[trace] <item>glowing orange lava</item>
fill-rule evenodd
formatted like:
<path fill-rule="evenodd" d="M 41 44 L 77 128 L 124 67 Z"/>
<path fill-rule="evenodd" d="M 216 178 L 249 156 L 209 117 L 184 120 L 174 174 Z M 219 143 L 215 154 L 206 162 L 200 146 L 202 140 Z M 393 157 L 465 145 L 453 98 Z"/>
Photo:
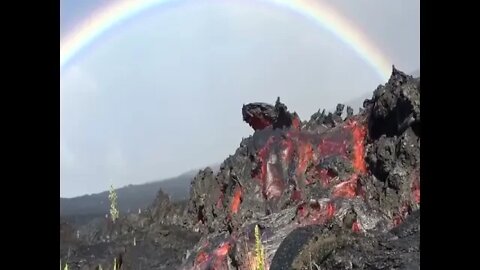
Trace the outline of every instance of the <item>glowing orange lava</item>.
<path fill-rule="evenodd" d="M 334 187 L 332 193 L 333 197 L 354 198 L 357 194 L 358 175 L 353 175 L 350 179 L 339 184 Z"/>
<path fill-rule="evenodd" d="M 227 241 L 226 243 L 222 243 L 215 251 L 215 255 L 219 257 L 225 257 L 228 253 L 230 249 L 230 245 Z"/>
<path fill-rule="evenodd" d="M 241 187 L 237 186 L 235 190 L 233 199 L 231 205 L 231 210 L 233 214 L 236 214 L 238 212 L 241 201 L 242 191 Z"/>
<path fill-rule="evenodd" d="M 298 157 L 299 157 L 297 169 L 296 171 L 298 176 L 305 173 L 310 161 L 312 161 L 313 157 L 313 149 L 311 144 L 307 142 L 303 142 L 301 141 L 299 142 L 298 151 Z"/>
<path fill-rule="evenodd" d="M 363 174 L 367 172 L 366 164 L 364 159 L 365 153 L 365 145 L 366 128 L 359 124 L 355 121 L 353 121 L 348 125 L 352 130 L 353 138 L 354 142 L 353 149 L 353 166 L 357 173 Z"/>

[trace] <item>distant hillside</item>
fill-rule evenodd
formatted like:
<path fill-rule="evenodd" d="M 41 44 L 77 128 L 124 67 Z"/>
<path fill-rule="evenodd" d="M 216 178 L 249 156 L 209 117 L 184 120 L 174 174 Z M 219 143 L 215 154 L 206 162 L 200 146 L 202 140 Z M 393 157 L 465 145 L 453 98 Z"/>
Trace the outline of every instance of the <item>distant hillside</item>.
<path fill-rule="evenodd" d="M 130 185 L 117 189 L 118 201 L 118 208 L 121 213 L 136 212 L 139 208 L 143 209 L 149 206 L 155 198 L 160 188 L 171 196 L 172 200 L 176 201 L 188 198 L 190 190 L 190 184 L 199 170 L 192 170 L 176 177 L 171 178 L 159 181 L 136 185 Z M 90 219 L 97 216 L 103 216 L 109 212 L 109 207 L 108 190 L 104 192 L 72 198 L 60 198 L 60 216 L 75 216 L 75 219 Z M 218 171 L 220 165 L 209 166 L 215 171 Z"/>

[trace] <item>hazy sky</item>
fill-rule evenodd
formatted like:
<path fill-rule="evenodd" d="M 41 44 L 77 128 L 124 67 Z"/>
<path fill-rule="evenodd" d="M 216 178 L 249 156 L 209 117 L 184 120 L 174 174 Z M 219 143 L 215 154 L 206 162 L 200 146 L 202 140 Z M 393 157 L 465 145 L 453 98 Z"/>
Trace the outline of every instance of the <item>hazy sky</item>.
<path fill-rule="evenodd" d="M 241 108 L 244 103 L 261 101 L 273 103 L 278 95 L 291 111 L 297 111 L 304 120 L 320 108 L 334 108 L 338 102 L 345 102 L 372 91 L 383 81 L 373 69 L 333 35 L 305 18 L 275 6 L 251 4 L 240 1 L 203 0 L 199 1 L 187 1 L 164 8 L 154 8 L 114 28 L 77 57 L 61 72 L 61 197 L 69 197 L 106 190 L 110 183 L 119 186 L 157 180 L 177 175 L 188 170 L 220 162 L 235 151 L 243 137 L 249 136 L 253 131 L 242 121 Z M 382 0 L 330 0 L 332 4 L 366 33 L 400 69 L 409 72 L 419 69 L 420 53 L 419 0 L 386 1 Z M 72 27 L 108 0 L 61 0 L 61 37 L 70 32 Z"/>

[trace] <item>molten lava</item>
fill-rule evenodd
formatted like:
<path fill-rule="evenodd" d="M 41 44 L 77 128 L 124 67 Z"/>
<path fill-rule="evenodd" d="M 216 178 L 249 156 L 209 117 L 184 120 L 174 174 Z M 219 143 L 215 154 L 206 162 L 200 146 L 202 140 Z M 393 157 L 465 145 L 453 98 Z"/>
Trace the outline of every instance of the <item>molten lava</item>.
<path fill-rule="evenodd" d="M 232 201 L 231 206 L 231 210 L 233 214 L 236 214 L 238 212 L 239 208 L 241 202 L 242 190 L 240 186 L 236 187 Z"/>
<path fill-rule="evenodd" d="M 354 233 L 358 233 L 361 232 L 361 226 L 359 222 L 358 221 L 354 221 L 356 222 L 353 222 L 352 226 L 352 230 Z"/>
<path fill-rule="evenodd" d="M 258 173 L 252 176 L 255 178 L 261 181 L 261 185 L 264 186 L 264 184 L 267 172 L 267 158 L 270 152 L 271 145 L 272 145 L 274 141 L 274 137 L 272 135 L 267 141 L 263 147 L 258 151 L 258 156 L 260 164 L 260 169 Z"/>
<path fill-rule="evenodd" d="M 322 158 L 326 158 L 332 156 L 340 156 L 347 157 L 347 145 L 345 141 L 338 141 L 327 139 L 323 139 L 319 145 L 318 146 L 318 150 Z"/>
<path fill-rule="evenodd" d="M 292 159 L 293 154 L 294 150 L 294 144 L 292 140 L 293 139 L 287 138 L 281 141 L 281 157 L 282 165 L 286 167 L 287 166 L 289 166 Z"/>
<path fill-rule="evenodd" d="M 267 172 L 266 177 L 264 180 L 264 195 L 267 200 L 277 197 L 281 196 L 284 189 L 284 183 L 283 174 L 281 168 L 277 162 L 277 154 L 271 154 L 267 161 Z"/>
<path fill-rule="evenodd" d="M 303 199 L 302 192 L 296 189 L 294 190 L 293 190 L 292 194 L 290 200 L 291 198 L 291 201 L 297 202 L 302 200 Z"/>
<path fill-rule="evenodd" d="M 367 172 L 366 164 L 364 159 L 365 153 L 365 144 L 366 128 L 355 121 L 351 121 L 348 126 L 352 129 L 353 139 L 354 142 L 353 147 L 353 165 L 357 173 L 363 174 Z"/>
<path fill-rule="evenodd" d="M 334 202 L 320 203 L 316 201 L 314 202 L 300 204 L 297 208 L 297 219 L 299 223 L 303 225 L 314 224 L 324 224 L 333 218 L 335 213 L 335 205 L 332 203 Z"/>
<path fill-rule="evenodd" d="M 357 192 L 358 176 L 354 174 L 350 179 L 339 184 L 333 187 L 332 196 L 334 197 L 353 198 L 357 196 Z"/>
<path fill-rule="evenodd" d="M 214 252 L 217 257 L 225 257 L 228 253 L 230 249 L 230 244 L 227 242 L 223 243 L 222 243 Z"/>
<path fill-rule="evenodd" d="M 318 170 L 316 175 L 320 180 L 324 187 L 329 187 L 329 186 L 331 182 L 334 177 L 333 173 L 330 170 L 326 169 L 322 169 Z"/>
<path fill-rule="evenodd" d="M 254 130 L 261 130 L 267 127 L 272 125 L 272 123 L 270 120 L 263 118 L 257 117 L 259 118 L 252 118 L 252 120 L 250 122 L 251 125 Z"/>
<path fill-rule="evenodd" d="M 414 174 L 413 178 L 412 183 L 411 191 L 413 199 L 414 199 L 415 203 L 420 204 L 420 185 L 419 176 L 418 174 Z"/>
<path fill-rule="evenodd" d="M 201 252 L 200 251 L 196 257 L 195 262 L 196 265 L 200 265 L 206 262 L 210 257 L 206 252 L 202 251 Z"/>
<path fill-rule="evenodd" d="M 313 157 L 313 150 L 312 146 L 309 142 L 299 141 L 298 146 L 298 163 L 296 171 L 298 177 L 299 176 L 303 174 L 304 174 L 310 162 L 312 161 Z"/>
<path fill-rule="evenodd" d="M 420 188 L 418 187 L 416 187 L 413 192 L 414 199 L 417 204 L 420 204 Z"/>

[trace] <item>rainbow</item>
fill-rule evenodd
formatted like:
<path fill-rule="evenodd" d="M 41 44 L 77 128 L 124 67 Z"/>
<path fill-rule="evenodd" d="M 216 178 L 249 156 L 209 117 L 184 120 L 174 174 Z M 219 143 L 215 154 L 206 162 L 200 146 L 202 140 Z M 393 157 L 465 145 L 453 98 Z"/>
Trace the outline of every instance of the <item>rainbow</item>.
<path fill-rule="evenodd" d="M 257 0 L 268 3 L 278 7 L 287 9 L 300 15 L 310 20 L 314 23 L 328 30 L 352 49 L 381 76 L 382 79 L 387 80 L 391 73 L 392 64 L 386 56 L 360 29 L 350 22 L 332 7 L 323 1 L 319 0 Z M 113 0 L 110 4 L 95 12 L 60 42 L 60 66 L 62 70 L 82 49 L 93 43 L 102 35 L 124 20 L 134 17 L 153 7 L 169 3 L 180 2 L 183 0 Z"/>

